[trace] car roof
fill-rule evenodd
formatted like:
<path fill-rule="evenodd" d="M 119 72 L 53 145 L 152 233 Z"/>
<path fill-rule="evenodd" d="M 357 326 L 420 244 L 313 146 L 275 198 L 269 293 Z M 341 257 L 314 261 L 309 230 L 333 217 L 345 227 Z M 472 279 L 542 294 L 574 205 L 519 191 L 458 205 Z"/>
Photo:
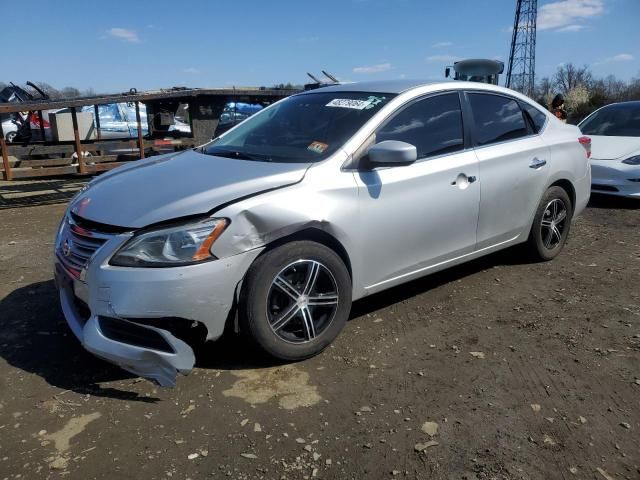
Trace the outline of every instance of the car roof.
<path fill-rule="evenodd" d="M 387 81 L 376 81 L 347 83 L 325 86 L 299 93 L 299 95 L 318 93 L 357 92 L 376 93 L 401 94 L 418 88 L 427 87 L 433 87 L 433 90 L 438 90 L 438 86 L 444 89 L 453 89 L 484 90 L 490 92 L 506 94 L 522 99 L 526 99 L 529 103 L 536 103 L 531 99 L 526 97 L 515 91 L 500 86 L 478 82 L 473 82 L 453 80 L 432 81 L 418 80 L 391 80 Z"/>
<path fill-rule="evenodd" d="M 625 108 L 629 107 L 634 108 L 640 108 L 640 101 L 636 100 L 632 101 L 620 102 L 618 102 L 607 105 L 601 108 Z"/>
<path fill-rule="evenodd" d="M 302 93 L 325 92 L 363 92 L 399 94 L 412 89 L 424 86 L 443 84 L 448 84 L 455 83 L 451 80 L 445 81 L 404 80 L 390 80 L 386 81 L 375 81 L 363 82 L 345 83 L 334 85 L 324 86 L 317 89 L 307 91 Z"/>

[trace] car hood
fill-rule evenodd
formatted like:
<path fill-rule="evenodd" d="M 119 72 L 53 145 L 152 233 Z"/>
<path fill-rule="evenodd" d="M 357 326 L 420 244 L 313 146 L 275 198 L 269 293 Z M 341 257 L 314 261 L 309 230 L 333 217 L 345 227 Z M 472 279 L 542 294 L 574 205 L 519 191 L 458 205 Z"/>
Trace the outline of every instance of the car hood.
<path fill-rule="evenodd" d="M 294 184 L 302 180 L 309 164 L 303 163 L 276 163 L 231 159 L 202 154 L 192 150 L 169 154 L 132 162 L 102 175 L 90 183 L 87 188 L 74 199 L 70 208 L 73 213 L 85 219 L 104 224 L 135 229 L 185 216 L 204 214 L 221 205 L 246 196 Z"/>
<path fill-rule="evenodd" d="M 613 159 L 617 159 L 634 155 L 640 153 L 640 137 L 629 137 L 607 136 L 588 135 L 591 140 L 591 158 L 604 160 Z"/>

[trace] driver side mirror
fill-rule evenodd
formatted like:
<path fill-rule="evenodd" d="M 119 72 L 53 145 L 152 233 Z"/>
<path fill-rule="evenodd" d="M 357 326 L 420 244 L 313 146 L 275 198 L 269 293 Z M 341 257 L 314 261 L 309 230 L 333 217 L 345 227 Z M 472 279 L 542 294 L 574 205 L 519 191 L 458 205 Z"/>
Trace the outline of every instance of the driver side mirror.
<path fill-rule="evenodd" d="M 369 162 L 375 166 L 388 165 L 386 166 L 403 165 L 407 165 L 413 163 L 417 160 L 417 150 L 415 146 L 405 142 L 393 140 L 386 140 L 374 145 L 370 147 L 367 153 Z"/>

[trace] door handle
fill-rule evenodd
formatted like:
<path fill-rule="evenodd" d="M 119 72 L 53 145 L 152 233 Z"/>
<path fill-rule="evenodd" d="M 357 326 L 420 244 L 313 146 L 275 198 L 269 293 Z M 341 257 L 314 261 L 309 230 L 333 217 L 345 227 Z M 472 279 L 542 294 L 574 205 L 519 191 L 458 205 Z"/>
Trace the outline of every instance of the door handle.
<path fill-rule="evenodd" d="M 547 164 L 546 160 L 535 158 L 530 162 L 529 168 L 538 169 L 542 167 Z"/>
<path fill-rule="evenodd" d="M 456 178 L 455 180 L 451 182 L 452 187 L 453 186 L 457 186 L 461 189 L 466 189 L 469 184 L 473 183 L 477 180 L 477 176 L 468 176 L 464 173 L 460 173 Z"/>

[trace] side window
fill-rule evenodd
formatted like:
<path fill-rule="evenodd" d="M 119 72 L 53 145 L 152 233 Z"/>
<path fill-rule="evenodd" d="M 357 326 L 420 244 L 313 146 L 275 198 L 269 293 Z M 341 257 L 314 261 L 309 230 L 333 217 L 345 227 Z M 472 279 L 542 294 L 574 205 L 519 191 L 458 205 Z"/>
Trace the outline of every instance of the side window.
<path fill-rule="evenodd" d="M 473 113 L 473 117 L 475 122 L 475 134 L 478 145 L 485 145 L 520 138 L 528 135 L 527 127 L 520 107 L 516 101 L 506 97 L 489 94 L 484 94 L 470 93 L 469 97 Z"/>
<path fill-rule="evenodd" d="M 457 151 L 464 149 L 464 140 L 461 108 L 458 93 L 439 95 L 421 100 L 405 108 L 392 118 L 389 122 L 382 126 L 376 134 L 376 143 L 387 140 L 397 140 L 412 144 L 417 147 L 418 159 Z"/>
<path fill-rule="evenodd" d="M 546 115 L 537 108 L 525 102 L 521 102 L 521 106 L 522 106 L 526 116 L 528 117 L 535 133 L 539 133 L 543 127 L 546 121 Z"/>

